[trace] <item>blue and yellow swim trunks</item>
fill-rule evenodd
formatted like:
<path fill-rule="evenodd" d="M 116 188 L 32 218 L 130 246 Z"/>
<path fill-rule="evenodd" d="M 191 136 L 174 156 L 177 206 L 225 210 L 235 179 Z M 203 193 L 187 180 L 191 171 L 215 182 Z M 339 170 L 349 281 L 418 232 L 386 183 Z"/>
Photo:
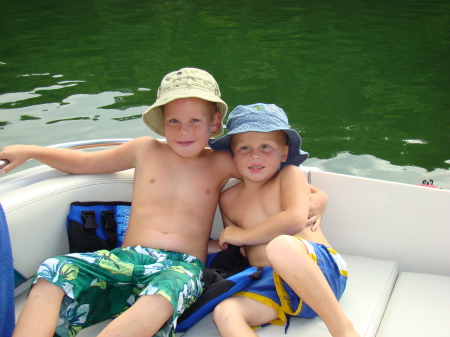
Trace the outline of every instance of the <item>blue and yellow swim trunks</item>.
<path fill-rule="evenodd" d="M 117 316 L 127 309 L 142 295 L 160 294 L 167 298 L 171 303 L 174 309 L 173 317 L 161 328 L 155 336 L 174 336 L 174 331 L 178 317 L 200 296 L 203 290 L 203 285 L 201 280 L 204 267 L 203 263 L 195 257 L 180 253 L 137 246 L 135 247 L 117 248 L 111 251 L 102 250 L 91 253 L 77 253 L 49 258 L 42 263 L 37 272 L 34 282 L 39 278 L 43 278 L 63 289 L 66 295 L 63 299 L 56 331 L 56 336 L 67 337 L 75 336 L 81 329 Z"/>
<path fill-rule="evenodd" d="M 246 288 L 236 294 L 238 296 L 244 296 L 263 303 L 271 307 L 277 312 L 278 318 L 270 323 L 277 325 L 284 325 L 289 317 L 315 318 L 318 315 L 305 303 L 299 298 L 287 283 L 286 283 L 275 273 L 271 267 L 265 267 L 261 279 L 252 281 Z M 337 299 L 340 299 L 345 289 L 348 275 L 347 266 L 342 257 L 331 248 L 324 245 L 311 242 L 298 238 L 305 244 L 311 257 L 317 264 L 324 275 Z"/>

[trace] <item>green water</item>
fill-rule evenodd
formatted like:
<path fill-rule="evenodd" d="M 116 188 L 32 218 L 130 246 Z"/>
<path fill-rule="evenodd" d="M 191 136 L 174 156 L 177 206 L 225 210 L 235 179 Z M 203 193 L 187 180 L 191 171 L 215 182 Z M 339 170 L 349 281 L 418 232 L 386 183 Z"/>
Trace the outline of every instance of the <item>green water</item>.
<path fill-rule="evenodd" d="M 310 152 L 310 159 L 305 163 L 331 171 L 416 184 L 425 179 L 434 179 L 436 185 L 450 189 L 450 104 L 449 93 L 450 1 L 379 0 L 267 1 L 182 1 L 109 0 L 91 1 L 0 1 L 0 146 L 16 143 L 52 144 L 82 139 L 135 137 L 151 133 L 140 120 L 140 115 L 154 100 L 163 74 L 186 66 L 199 67 L 212 73 L 220 85 L 223 97 L 230 107 L 258 102 L 275 103 L 287 112 L 292 126 L 301 133 L 304 149 Z"/>

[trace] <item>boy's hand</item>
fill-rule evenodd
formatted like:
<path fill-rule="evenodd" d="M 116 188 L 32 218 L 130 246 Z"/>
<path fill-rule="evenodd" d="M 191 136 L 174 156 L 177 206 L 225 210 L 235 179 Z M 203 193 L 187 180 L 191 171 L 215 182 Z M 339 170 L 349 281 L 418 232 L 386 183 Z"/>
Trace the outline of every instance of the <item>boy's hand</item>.
<path fill-rule="evenodd" d="M 315 231 L 320 227 L 321 217 L 315 215 L 308 218 L 306 226 L 311 226 L 311 231 Z"/>
<path fill-rule="evenodd" d="M 321 220 L 326 208 L 328 199 L 327 195 L 323 191 L 311 186 L 310 205 L 309 211 L 308 215 L 307 226 L 311 226 L 311 231 L 316 231 L 320 226 Z"/>
<path fill-rule="evenodd" d="M 243 246 L 243 243 L 239 240 L 242 236 L 242 232 L 245 230 L 239 228 L 239 227 L 232 225 L 230 225 L 225 228 L 221 233 L 219 239 L 219 245 L 222 250 L 226 250 L 227 249 L 229 244 L 236 246 Z"/>
<path fill-rule="evenodd" d="M 219 246 L 219 241 L 217 240 L 209 240 L 208 245 L 208 254 L 212 254 L 215 253 L 222 251 L 221 250 Z"/>
<path fill-rule="evenodd" d="M 10 163 L 9 161 L 5 159 L 6 160 L 0 159 L 0 169 L 4 169 L 2 168 L 4 167 Z"/>
<path fill-rule="evenodd" d="M 6 161 L 6 165 L 2 169 L 2 174 L 5 174 L 9 172 L 13 169 L 17 167 L 25 162 L 29 159 L 31 159 L 30 153 L 28 145 L 12 145 L 4 148 L 0 153 L 0 159 Z"/>

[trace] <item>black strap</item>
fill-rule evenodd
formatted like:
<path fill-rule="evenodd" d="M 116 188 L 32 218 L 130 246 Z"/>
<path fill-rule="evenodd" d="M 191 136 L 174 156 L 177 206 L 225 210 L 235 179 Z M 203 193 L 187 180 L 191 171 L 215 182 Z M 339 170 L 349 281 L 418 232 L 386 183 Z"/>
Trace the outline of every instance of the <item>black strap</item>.
<path fill-rule="evenodd" d="M 265 267 L 259 267 L 258 266 L 257 271 L 256 271 L 250 275 L 248 276 L 253 280 L 257 280 L 261 279 L 264 268 Z"/>
<path fill-rule="evenodd" d="M 83 211 L 81 212 L 83 220 L 84 226 L 84 228 L 90 232 L 95 231 L 98 227 L 98 225 L 95 219 L 95 212 L 91 210 L 89 211 Z"/>
<path fill-rule="evenodd" d="M 104 229 L 107 235 L 106 243 L 109 248 L 109 249 L 113 249 L 116 247 L 118 239 L 117 233 L 116 228 L 117 230 L 117 224 L 115 220 L 115 214 L 113 210 L 104 210 L 106 211 L 102 211 L 101 217 L 102 221 L 102 226 Z"/>
<path fill-rule="evenodd" d="M 96 229 L 98 228 L 98 224 L 95 218 L 95 211 L 91 210 L 81 211 L 81 218 L 82 224 L 77 221 L 72 219 L 68 219 L 68 226 L 67 230 L 68 234 L 69 248 L 70 253 L 76 253 L 89 252 L 101 249 L 107 249 L 105 241 L 98 237 L 96 233 Z"/>

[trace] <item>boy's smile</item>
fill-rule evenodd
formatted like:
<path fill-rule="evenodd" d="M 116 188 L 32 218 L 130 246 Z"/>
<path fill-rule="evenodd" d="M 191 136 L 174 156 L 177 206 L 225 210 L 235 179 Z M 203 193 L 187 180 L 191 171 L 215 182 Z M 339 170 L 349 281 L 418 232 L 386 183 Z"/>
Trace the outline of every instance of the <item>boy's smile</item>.
<path fill-rule="evenodd" d="M 194 141 L 179 141 L 181 142 L 177 142 L 180 146 L 185 147 L 186 147 L 195 143 Z"/>
<path fill-rule="evenodd" d="M 253 174 L 257 174 L 262 172 L 263 171 L 265 167 L 263 166 L 251 166 L 247 168 L 249 169 L 249 171 Z"/>

